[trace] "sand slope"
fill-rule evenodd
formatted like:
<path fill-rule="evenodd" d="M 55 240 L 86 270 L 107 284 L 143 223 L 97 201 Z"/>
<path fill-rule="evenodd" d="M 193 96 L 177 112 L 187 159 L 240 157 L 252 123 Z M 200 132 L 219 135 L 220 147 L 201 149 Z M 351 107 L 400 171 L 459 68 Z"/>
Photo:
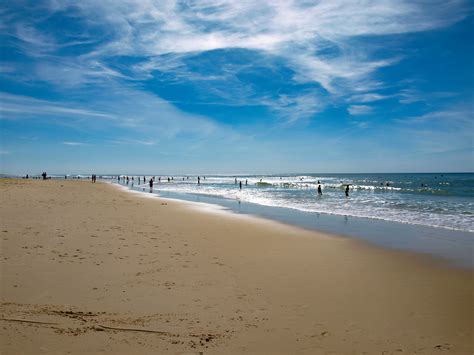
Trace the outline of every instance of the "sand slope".
<path fill-rule="evenodd" d="M 32 181 L 2 179 L 0 183 L 1 293 L 1 354 L 84 353 L 142 354 L 147 353 L 256 353 L 260 354 L 381 353 L 472 354 L 473 322 L 472 271 L 454 269 L 428 259 L 404 253 L 383 250 L 343 238 L 305 231 L 275 223 L 198 211 L 178 202 L 146 198 L 123 191 L 104 183 L 92 184 L 86 181 Z M 29 323 L 16 320 L 25 320 L 45 323 Z"/>

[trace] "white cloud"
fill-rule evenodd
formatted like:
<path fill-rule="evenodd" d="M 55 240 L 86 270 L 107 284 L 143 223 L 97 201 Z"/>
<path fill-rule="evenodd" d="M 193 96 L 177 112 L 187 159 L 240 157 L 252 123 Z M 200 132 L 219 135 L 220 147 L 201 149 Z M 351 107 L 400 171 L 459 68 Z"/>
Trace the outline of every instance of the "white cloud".
<path fill-rule="evenodd" d="M 157 144 L 157 142 L 155 141 L 145 141 L 141 140 L 125 139 L 116 139 L 114 140 L 110 140 L 109 142 L 113 144 L 117 144 L 121 145 L 123 144 L 127 145 L 134 144 L 139 145 L 152 146 Z"/>
<path fill-rule="evenodd" d="M 401 90 L 398 94 L 398 99 L 401 104 L 409 104 L 426 100 L 425 95 L 419 91 L 414 89 L 408 88 L 406 88 Z"/>
<path fill-rule="evenodd" d="M 348 109 L 349 114 L 356 116 L 361 115 L 366 115 L 372 113 L 373 109 L 372 107 L 364 105 L 351 105 L 353 106 L 349 106 Z"/>
<path fill-rule="evenodd" d="M 472 148 L 473 144 L 472 133 L 474 130 L 474 114 L 470 107 L 458 106 L 454 105 L 443 110 L 429 112 L 422 115 L 393 120 L 395 124 L 392 128 L 401 132 L 401 135 L 407 138 L 407 142 L 415 147 L 417 152 L 429 154 L 437 154 L 445 152 L 462 151 L 469 152 L 467 156 L 470 157 L 462 170 L 467 171 L 472 170 Z"/>
<path fill-rule="evenodd" d="M 47 35 L 41 32 L 29 24 L 19 22 L 16 26 L 15 30 L 17 38 L 21 41 L 19 45 L 23 50 L 31 56 L 38 57 L 43 56 L 51 52 L 56 50 L 57 44 L 53 36 Z"/>
<path fill-rule="evenodd" d="M 434 1 L 428 8 L 427 4 L 408 1 L 370 0 L 359 2 L 335 1 L 306 2 L 288 1 L 202 1 L 185 3 L 178 1 L 149 1 L 123 0 L 117 6 L 117 1 L 83 1 L 76 5 L 91 23 L 104 20 L 95 13 L 100 12 L 105 18 L 105 24 L 109 23 L 115 30 L 115 39 L 91 55 L 118 55 L 137 54 L 156 57 L 172 53 L 176 54 L 193 53 L 218 49 L 239 48 L 266 51 L 286 59 L 292 64 L 294 55 L 298 55 L 294 68 L 311 68 L 312 72 L 309 77 L 327 87 L 334 78 L 350 78 L 368 75 L 378 68 L 391 64 L 390 60 L 367 61 L 361 62 L 361 51 L 349 43 L 348 38 L 363 35 L 384 35 L 423 31 L 450 25 L 466 16 L 465 7 L 461 1 Z M 318 49 L 327 46 L 327 42 L 344 53 L 334 60 L 316 53 Z M 55 1 L 55 5 L 69 6 L 70 1 Z"/>
<path fill-rule="evenodd" d="M 311 117 L 312 117 L 317 113 L 323 111 L 327 104 L 320 99 L 318 93 L 313 92 L 292 96 L 286 95 L 281 95 L 275 100 L 262 100 L 262 105 L 268 106 L 270 110 L 276 113 L 288 123 L 290 123 Z"/>
<path fill-rule="evenodd" d="M 355 102 L 366 103 L 378 101 L 390 98 L 390 96 L 378 94 L 379 93 L 366 93 L 368 94 L 364 94 L 354 95 L 352 96 L 349 101 L 351 102 Z"/>
<path fill-rule="evenodd" d="M 45 115 L 56 116 L 90 117 L 108 119 L 113 119 L 116 117 L 108 113 L 102 112 L 76 107 L 70 107 L 75 106 L 68 103 L 55 103 L 48 101 L 25 96 L 8 94 L 9 93 L 0 93 L 0 118 L 7 119 L 19 119 L 28 117 Z"/>
<path fill-rule="evenodd" d="M 109 83 L 113 80 L 118 79 L 133 79 L 115 70 L 110 68 L 106 65 L 98 60 L 94 59 L 76 58 L 65 60 L 56 60 L 48 62 L 41 62 L 36 65 L 35 71 L 38 79 L 49 82 L 68 89 L 91 84 L 97 84 L 101 85 L 105 83 Z"/>
<path fill-rule="evenodd" d="M 156 143 L 159 138 L 171 138 L 181 135 L 188 135 L 194 137 L 225 137 L 232 140 L 236 135 L 231 129 L 221 124 L 218 124 L 203 116 L 183 112 L 168 102 L 154 95 L 129 88 L 118 87 L 114 85 L 94 93 L 93 98 L 89 100 L 87 110 L 78 103 L 72 102 L 54 102 L 23 96 L 0 93 L 0 119 L 38 119 L 46 117 L 51 123 L 63 125 L 80 130 L 84 129 L 84 120 L 87 120 L 87 126 L 89 130 L 98 130 L 103 131 L 105 127 L 125 130 L 129 132 L 131 137 L 140 136 L 139 140 L 135 138 L 117 139 L 116 142 L 150 145 Z M 146 140 L 142 137 L 151 137 Z M 49 119 L 55 117 L 54 121 Z"/>
<path fill-rule="evenodd" d="M 360 121 L 362 122 L 357 122 L 356 124 L 358 127 L 363 129 L 368 128 L 369 124 L 369 122 L 367 121 Z"/>
<path fill-rule="evenodd" d="M 398 97 L 399 102 L 402 104 L 409 104 L 417 102 L 427 102 L 431 100 L 441 100 L 453 98 L 457 96 L 457 94 L 452 92 L 422 92 L 418 90 L 411 88 L 407 88 L 400 90 L 400 92 L 394 96 Z"/>
<path fill-rule="evenodd" d="M 472 128 L 473 128 L 474 124 L 474 114 L 470 108 L 465 109 L 463 108 L 456 108 L 456 109 L 436 111 L 430 112 L 422 115 L 403 118 L 393 120 L 399 123 L 410 124 L 410 125 L 419 124 L 424 124 L 429 122 L 451 124 L 463 124 Z"/>
<path fill-rule="evenodd" d="M 83 146 L 88 145 L 88 144 L 81 142 L 80 142 L 65 141 L 61 143 L 64 145 L 75 146 Z"/>
<path fill-rule="evenodd" d="M 434 0 L 430 2 L 393 0 L 366 0 L 354 2 L 341 0 L 321 1 L 293 1 L 213 0 L 191 1 L 167 0 L 84 0 L 79 2 L 70 0 L 51 0 L 46 10 L 50 13 L 61 11 L 68 12 L 83 20 L 83 24 L 96 30 L 100 28 L 106 40 L 87 52 L 65 61 L 58 57 L 38 64 L 35 71 L 40 79 L 70 87 L 120 79 L 148 79 L 157 70 L 192 80 L 205 80 L 206 76 L 196 72 L 185 64 L 185 59 L 203 52 L 240 48 L 263 53 L 270 59 L 277 58 L 294 72 L 293 83 L 318 83 L 330 96 L 351 98 L 356 102 L 366 103 L 381 100 L 383 96 L 373 91 L 384 85 L 376 80 L 376 71 L 400 61 L 401 57 L 373 59 L 369 51 L 356 41 L 361 36 L 379 36 L 431 30 L 451 25 L 467 15 L 466 2 L 459 0 Z M 31 24 L 21 23 L 16 27 L 16 35 L 25 44 L 26 52 L 36 56 L 55 55 L 56 50 L 66 44 L 48 34 L 42 33 Z M 301 99 L 293 96 L 295 117 L 307 117 L 318 111 L 316 101 L 322 101 L 322 96 L 310 101 L 303 92 Z M 127 75 L 107 65 L 108 59 L 118 56 L 142 57 L 143 61 L 130 67 L 134 74 Z M 210 80 L 226 80 L 239 73 L 228 69 Z M 282 98 L 277 98 L 271 106 L 282 106 Z M 84 39 L 93 42 L 93 37 Z"/>

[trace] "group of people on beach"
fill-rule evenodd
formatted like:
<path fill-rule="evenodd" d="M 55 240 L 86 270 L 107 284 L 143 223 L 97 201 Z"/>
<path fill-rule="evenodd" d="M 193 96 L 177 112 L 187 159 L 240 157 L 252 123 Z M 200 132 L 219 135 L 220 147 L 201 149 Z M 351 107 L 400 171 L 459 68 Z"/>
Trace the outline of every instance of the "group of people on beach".
<path fill-rule="evenodd" d="M 127 185 L 129 185 L 131 180 L 132 184 L 131 182 L 132 188 L 134 185 L 135 177 L 124 176 L 118 175 L 117 178 L 118 183 L 120 183 L 122 181 L 126 182 Z M 155 176 L 154 176 L 150 178 L 148 182 L 150 189 L 150 193 L 153 192 L 153 187 L 155 179 Z M 142 177 L 139 176 L 137 177 L 139 185 L 141 182 L 142 184 Z M 146 182 L 146 178 L 147 177 L 143 176 L 143 184 L 147 183 Z M 161 177 L 159 177 L 159 181 L 161 181 Z M 169 177 L 168 180 L 169 182 Z"/>

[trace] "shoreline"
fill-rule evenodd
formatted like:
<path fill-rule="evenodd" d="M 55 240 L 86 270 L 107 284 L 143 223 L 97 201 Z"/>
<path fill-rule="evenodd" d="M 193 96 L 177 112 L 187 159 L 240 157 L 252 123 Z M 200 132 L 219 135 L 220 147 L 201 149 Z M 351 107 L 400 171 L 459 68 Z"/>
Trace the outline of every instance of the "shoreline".
<path fill-rule="evenodd" d="M 237 216 L 247 216 L 275 222 L 312 231 L 358 240 L 380 248 L 409 252 L 445 263 L 457 268 L 474 269 L 473 258 L 474 233 L 467 231 L 462 231 L 445 228 L 405 223 L 374 218 L 346 216 L 322 213 L 305 212 L 289 208 L 260 205 L 254 203 L 199 194 L 169 192 L 156 189 L 152 194 L 129 186 L 110 181 L 105 182 L 133 193 L 156 196 L 160 198 L 187 202 L 198 208 L 208 208 L 212 211 L 227 212 Z"/>
<path fill-rule="evenodd" d="M 1 342 L 2 353 L 104 353 L 276 353 L 361 353 L 404 352 L 461 354 L 472 352 L 472 272 L 453 268 L 444 263 L 410 253 L 384 249 L 358 241 L 260 219 L 183 207 L 183 203 L 135 194 L 101 183 L 93 184 L 87 181 L 34 181 L 10 180 L 0 182 L 3 256 L 1 260 L 3 336 Z M 57 324 L 23 323 L 12 321 L 18 319 Z"/>

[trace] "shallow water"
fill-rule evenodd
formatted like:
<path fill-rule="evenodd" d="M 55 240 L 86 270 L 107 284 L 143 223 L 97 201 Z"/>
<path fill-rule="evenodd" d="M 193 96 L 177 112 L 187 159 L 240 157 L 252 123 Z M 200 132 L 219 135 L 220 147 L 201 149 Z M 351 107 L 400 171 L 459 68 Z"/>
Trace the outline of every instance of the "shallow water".
<path fill-rule="evenodd" d="M 211 176 L 201 177 L 201 184 L 197 185 L 197 176 L 174 176 L 170 183 L 165 176 L 154 186 L 161 191 L 203 195 L 220 197 L 267 206 L 288 208 L 306 212 L 368 218 L 464 231 L 474 232 L 474 173 L 458 174 L 443 174 L 305 174 L 301 175 L 291 174 L 279 176 L 272 175 L 264 176 L 249 175 L 229 176 Z M 138 183 L 138 178 L 134 177 L 134 187 L 147 188 L 148 184 Z M 344 191 L 346 184 L 350 185 L 349 198 L 345 197 Z M 318 180 L 321 184 L 322 195 L 318 196 L 317 192 Z M 238 189 L 240 180 L 243 184 L 242 190 Z"/>

